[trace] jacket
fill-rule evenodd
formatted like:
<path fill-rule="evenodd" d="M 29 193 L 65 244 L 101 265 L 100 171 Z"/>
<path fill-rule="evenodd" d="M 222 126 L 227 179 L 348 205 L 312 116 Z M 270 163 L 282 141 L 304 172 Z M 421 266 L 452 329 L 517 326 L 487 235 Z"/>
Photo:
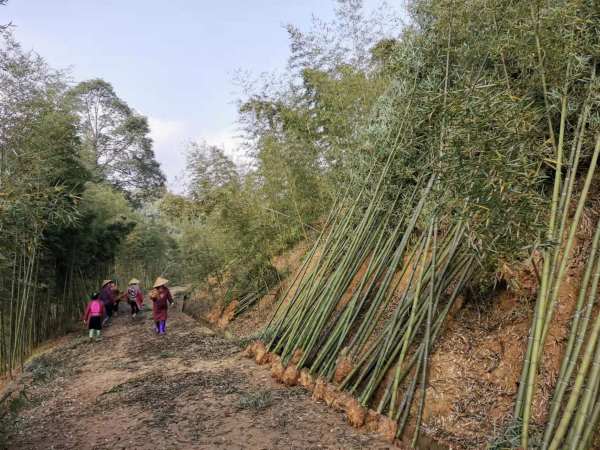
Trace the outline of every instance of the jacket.
<path fill-rule="evenodd" d="M 83 320 L 89 324 L 90 317 L 103 317 L 105 313 L 105 307 L 103 302 L 99 299 L 94 299 L 89 301 L 86 307 L 84 314 Z"/>
<path fill-rule="evenodd" d="M 163 286 L 152 291 L 150 297 L 153 302 L 153 319 L 156 321 L 167 320 L 168 312 L 168 306 L 174 302 L 171 295 L 169 289 Z"/>

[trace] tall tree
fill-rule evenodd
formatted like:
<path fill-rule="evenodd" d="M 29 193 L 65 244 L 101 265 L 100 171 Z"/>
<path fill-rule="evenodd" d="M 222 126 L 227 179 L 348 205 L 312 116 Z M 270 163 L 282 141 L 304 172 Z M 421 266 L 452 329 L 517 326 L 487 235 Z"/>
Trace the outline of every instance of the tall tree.
<path fill-rule="evenodd" d="M 335 17 L 330 21 L 326 22 L 317 18 L 313 18 L 311 29 L 304 31 L 289 23 L 286 27 L 289 35 L 291 54 L 289 60 L 289 68 L 298 74 L 307 68 L 325 71 L 335 71 L 339 66 L 348 65 L 360 70 L 368 71 L 372 68 L 371 61 L 371 49 L 382 39 L 395 37 L 401 28 L 402 22 L 398 13 L 384 1 L 371 12 L 365 11 L 364 0 L 336 0 Z"/>
<path fill-rule="evenodd" d="M 227 157 L 221 148 L 203 143 L 192 143 L 189 148 L 187 156 L 188 186 L 188 190 L 193 199 L 202 203 L 207 210 L 211 210 L 218 198 L 225 190 L 234 188 L 239 185 L 239 177 L 235 165 L 231 159 Z"/>
<path fill-rule="evenodd" d="M 111 84 L 101 79 L 95 79 L 79 83 L 70 93 L 80 118 L 80 132 L 85 153 L 84 157 L 92 170 L 100 177 L 106 179 L 113 185 L 124 192 L 130 200 L 137 200 L 151 196 L 164 186 L 165 178 L 154 155 L 147 119 L 135 111 L 117 96 Z"/>

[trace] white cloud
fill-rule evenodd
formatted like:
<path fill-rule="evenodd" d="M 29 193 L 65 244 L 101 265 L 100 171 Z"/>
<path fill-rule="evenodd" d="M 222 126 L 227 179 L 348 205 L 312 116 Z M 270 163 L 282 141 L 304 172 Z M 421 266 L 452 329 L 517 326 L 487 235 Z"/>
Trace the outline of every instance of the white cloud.
<path fill-rule="evenodd" d="M 242 143 L 235 125 L 214 130 L 199 130 L 186 121 L 171 120 L 154 117 L 149 117 L 150 135 L 154 142 L 155 155 L 167 177 L 169 187 L 172 191 L 180 193 L 184 192 L 184 173 L 186 161 L 186 149 L 191 141 L 205 142 L 208 144 L 218 146 L 224 149 L 226 154 L 231 157 L 235 164 L 241 167 L 249 165 L 250 159 L 241 147 Z"/>
<path fill-rule="evenodd" d="M 182 192 L 183 188 L 181 180 L 185 166 L 185 148 L 190 135 L 188 125 L 185 121 L 168 120 L 155 117 L 149 117 L 150 135 L 154 142 L 154 149 L 155 155 L 167 177 L 169 188 L 177 192 Z"/>
<path fill-rule="evenodd" d="M 150 128 L 150 134 L 156 145 L 171 141 L 174 138 L 180 137 L 185 132 L 186 126 L 185 122 L 173 120 L 166 120 L 154 117 L 149 117 L 148 120 Z"/>
<path fill-rule="evenodd" d="M 217 146 L 224 149 L 226 155 L 227 155 L 238 165 L 244 165 L 248 163 L 249 158 L 242 148 L 242 141 L 239 137 L 238 132 L 234 126 L 211 132 L 207 132 L 200 135 L 197 140 L 200 141 L 205 141 L 207 144 Z"/>

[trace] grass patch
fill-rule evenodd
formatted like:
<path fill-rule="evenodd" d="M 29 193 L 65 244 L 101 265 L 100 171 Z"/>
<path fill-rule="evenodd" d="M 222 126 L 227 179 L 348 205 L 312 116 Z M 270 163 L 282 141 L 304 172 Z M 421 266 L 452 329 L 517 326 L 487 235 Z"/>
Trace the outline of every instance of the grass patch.
<path fill-rule="evenodd" d="M 247 409 L 256 411 L 265 409 L 271 406 L 273 402 L 273 397 L 271 391 L 258 391 L 242 395 L 239 400 L 238 405 L 239 409 Z"/>
<path fill-rule="evenodd" d="M 261 336 L 261 333 L 256 333 L 251 335 L 240 337 L 232 339 L 233 342 L 242 349 L 244 349 L 251 343 L 255 341 L 260 340 Z"/>
<path fill-rule="evenodd" d="M 35 358 L 27 365 L 26 369 L 31 375 L 34 382 L 48 382 L 57 376 L 60 371 L 60 366 L 59 362 L 45 355 L 42 355 Z"/>
<path fill-rule="evenodd" d="M 12 393 L 0 406 L 0 444 L 3 443 L 1 438 L 7 431 L 10 426 L 16 424 L 16 419 L 21 411 L 29 406 L 34 406 L 40 402 L 33 402 L 27 395 L 24 387 L 17 393 Z M 0 449 L 6 448 L 1 446 L 0 445 Z"/>
<path fill-rule="evenodd" d="M 488 449 L 491 450 L 500 450 L 517 449 L 521 447 L 521 434 L 522 422 L 519 420 L 513 420 L 504 428 L 500 435 L 499 435 L 489 444 Z M 543 429 L 538 427 L 533 427 L 529 433 L 529 448 L 534 449 L 542 448 L 541 447 L 543 436 Z"/>
<path fill-rule="evenodd" d="M 90 339 L 86 336 L 81 336 L 74 339 L 68 344 L 64 346 L 64 349 L 67 350 L 75 349 L 76 348 L 83 344 L 88 344 L 90 343 Z"/>
<path fill-rule="evenodd" d="M 8 405 L 8 410 L 11 415 L 15 416 L 28 405 L 30 401 L 26 394 L 24 390 L 21 390 L 18 395 L 9 400 Z"/>

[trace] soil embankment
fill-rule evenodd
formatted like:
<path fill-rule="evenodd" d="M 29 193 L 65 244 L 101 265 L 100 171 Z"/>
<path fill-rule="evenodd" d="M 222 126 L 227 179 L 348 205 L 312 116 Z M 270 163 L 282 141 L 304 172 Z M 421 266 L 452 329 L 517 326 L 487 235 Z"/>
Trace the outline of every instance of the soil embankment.
<path fill-rule="evenodd" d="M 301 388 L 286 388 L 273 381 L 268 372 L 241 356 L 241 348 L 234 342 L 220 337 L 182 313 L 172 312 L 166 337 L 153 334 L 150 313 L 146 313 L 133 321 L 127 314 L 116 318 L 113 325 L 105 330 L 103 342 L 89 342 L 82 334 L 71 336 L 55 348 L 34 359 L 16 382 L 20 395 L 13 395 L 2 423 L 0 449 L 136 449 L 295 448 L 388 448 L 387 444 L 348 426 L 341 414 L 311 400 L 308 393 Z"/>

